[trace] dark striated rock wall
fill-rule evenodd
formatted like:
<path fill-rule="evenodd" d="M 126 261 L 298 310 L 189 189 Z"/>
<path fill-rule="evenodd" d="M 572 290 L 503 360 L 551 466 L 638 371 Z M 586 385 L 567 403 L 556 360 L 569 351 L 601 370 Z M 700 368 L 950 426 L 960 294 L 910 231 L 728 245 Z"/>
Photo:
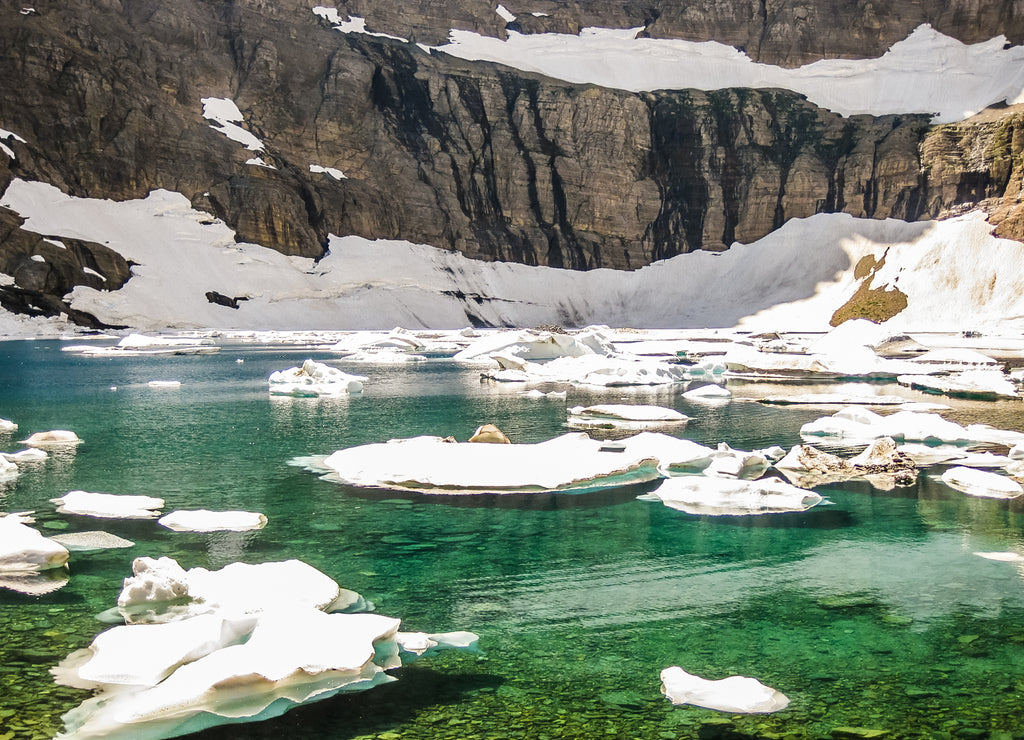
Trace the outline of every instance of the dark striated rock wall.
<path fill-rule="evenodd" d="M 470 63 L 390 40 L 337 33 L 296 0 L 178 0 L 158 4 L 142 0 L 43 0 L 28 16 L 10 8 L 0 11 L 0 125 L 28 141 L 5 140 L 15 159 L 0 154 L 0 189 L 14 177 L 47 181 L 74 195 L 120 199 L 143 196 L 153 188 L 175 189 L 237 230 L 239 240 L 258 242 L 289 254 L 320 257 L 331 233 L 405 239 L 460 251 L 472 257 L 571 268 L 632 268 L 695 249 L 719 250 L 762 237 L 790 218 L 835 211 L 862 217 L 915 219 L 943 214 L 964 204 L 995 203 L 1020 187 L 1020 125 L 988 122 L 933 128 L 921 116 L 840 117 L 781 90 L 680 91 L 637 94 L 558 82 L 485 63 Z M 427 29 L 453 24 L 500 35 L 504 25 L 489 3 L 421 1 L 415 8 L 384 2 L 340 6 L 380 24 L 377 30 L 429 40 L 401 22 Z M 267 150 L 253 153 L 215 130 L 201 117 L 203 97 L 231 97 Z M 553 3 L 546 24 L 572 15 L 580 24 L 629 25 L 642 3 Z M 984 36 L 1016 27 L 1017 3 L 963 3 L 955 7 L 973 19 L 960 30 Z M 677 18 L 696 11 L 680 6 L 642 11 L 653 33 L 697 27 Z M 741 6 L 707 4 L 705 16 L 728 15 L 749 35 L 765 24 L 741 21 Z M 0 272 L 12 264 L 13 238 L 0 236 Z M 922 1 L 893 16 L 911 23 L 930 11 Z M 310 164 L 341 169 L 347 180 L 311 172 Z M 706 32 L 730 41 L 723 22 L 708 20 Z M 115 283 L 121 269 L 98 262 L 95 269 Z M 1021 236 L 1020 218 L 1005 217 L 1007 235 Z M 991 140 L 991 157 L 966 155 Z M 860 18 L 869 4 L 842 3 Z M 245 164 L 256 153 L 275 169 Z M 81 263 L 64 266 L 66 276 L 80 275 Z M 827 45 L 823 30 L 821 55 L 844 52 Z M 800 35 L 781 35 L 800 46 Z"/>

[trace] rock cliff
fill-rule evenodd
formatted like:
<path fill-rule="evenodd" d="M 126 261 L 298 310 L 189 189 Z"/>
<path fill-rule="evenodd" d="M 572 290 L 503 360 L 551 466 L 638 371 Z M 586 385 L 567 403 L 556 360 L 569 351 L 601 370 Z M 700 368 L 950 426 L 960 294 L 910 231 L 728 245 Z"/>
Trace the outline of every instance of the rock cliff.
<path fill-rule="evenodd" d="M 840 117 L 784 90 L 670 91 L 636 94 L 590 86 L 576 86 L 486 63 L 467 62 L 387 38 L 339 34 L 301 2 L 185 0 L 156 4 L 136 0 L 46 1 L 29 13 L 7 8 L 0 29 L 0 127 L 21 137 L 2 140 L 14 158 L 0 153 L 0 191 L 14 177 L 47 181 L 74 195 L 125 199 L 163 188 L 177 191 L 236 230 L 237 237 L 299 256 L 320 257 L 331 233 L 402 239 L 460 251 L 472 257 L 578 269 L 635 267 L 695 249 L 719 250 L 762 237 L 789 219 L 825 212 L 916 220 L 983 203 L 998 216 L 1003 233 L 1020 239 L 1024 226 L 1015 206 L 1021 183 L 1021 115 L 1013 112 L 941 127 L 930 127 L 926 116 Z M 869 3 L 707 3 L 698 20 L 692 7 L 598 1 L 509 6 L 523 30 L 571 30 L 582 25 L 645 25 L 650 35 L 714 38 L 743 47 L 754 57 L 792 64 L 823 56 L 876 54 L 923 19 L 971 41 L 1003 33 L 1019 38 L 1024 3 L 905 3 L 904 13 L 881 13 Z M 22 230 L 8 216 L 0 241 L 0 271 L 57 301 L 74 281 L 115 289 L 129 275 L 128 267 L 86 245 L 45 256 L 61 279 L 37 277 Z M 349 3 L 338 8 L 367 18 L 369 28 L 417 40 L 439 41 L 452 26 L 501 36 L 506 25 L 488 2 Z M 202 98 L 231 98 L 264 151 L 249 151 L 204 120 Z M 268 166 L 247 164 L 256 155 Z"/>

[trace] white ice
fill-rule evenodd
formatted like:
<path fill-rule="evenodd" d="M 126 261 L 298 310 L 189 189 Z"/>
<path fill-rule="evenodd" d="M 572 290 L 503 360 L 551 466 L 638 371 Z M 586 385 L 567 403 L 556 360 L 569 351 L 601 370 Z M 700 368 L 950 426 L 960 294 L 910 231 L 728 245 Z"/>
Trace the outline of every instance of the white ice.
<path fill-rule="evenodd" d="M 232 140 L 243 145 L 246 149 L 254 151 L 261 151 L 265 148 L 263 142 L 250 132 L 238 125 L 243 121 L 243 117 L 237 106 L 231 99 L 208 97 L 201 100 L 203 104 L 203 117 L 218 124 L 210 126 Z"/>
<path fill-rule="evenodd" d="M 46 570 L 63 567 L 69 558 L 69 552 L 65 547 L 44 537 L 39 531 L 27 525 L 26 518 L 16 515 L 0 515 L 0 572 L 6 576 L 15 575 L 30 575 Z"/>
<path fill-rule="evenodd" d="M 275 395 L 309 397 L 330 396 L 361 392 L 367 377 L 348 374 L 322 363 L 307 358 L 301 366 L 273 372 L 268 379 L 270 395 Z"/>
<path fill-rule="evenodd" d="M 644 500 L 659 500 L 667 506 L 693 515 L 728 516 L 755 515 L 801 511 L 811 508 L 822 501 L 822 497 L 813 491 L 795 487 L 776 478 L 772 478 L 750 481 L 694 475 L 667 478 L 656 490 L 639 497 Z"/>
<path fill-rule="evenodd" d="M 203 509 L 197 510 L 176 510 L 158 518 L 158 524 L 174 531 L 208 532 L 217 531 L 246 531 L 264 528 L 267 523 L 267 517 L 261 513 L 244 511 L 211 511 Z"/>
<path fill-rule="evenodd" d="M 1024 439 L 1024 434 L 1012 431 L 993 429 L 984 425 L 971 425 L 964 427 L 937 414 L 911 411 L 899 411 L 885 417 L 867 409 L 850 406 L 839 410 L 831 416 L 821 418 L 803 425 L 800 432 L 803 437 L 819 438 L 823 437 L 852 441 L 866 441 L 880 437 L 892 437 L 900 441 L 958 444 L 983 443 L 981 442 L 1012 444 Z"/>
<path fill-rule="evenodd" d="M 942 481 L 949 486 L 968 495 L 985 498 L 1006 499 L 1012 499 L 1024 494 L 1024 490 L 1019 483 L 1010 478 L 1000 474 L 987 472 L 967 467 L 957 466 L 946 470 L 941 477 Z"/>
<path fill-rule="evenodd" d="M 896 380 L 899 384 L 913 388 L 950 396 L 995 399 L 1020 399 L 1016 384 L 1012 383 L 1000 370 L 970 370 L 946 375 L 899 375 Z"/>
<path fill-rule="evenodd" d="M 335 180 L 339 181 L 348 178 L 342 171 L 332 167 L 325 167 L 320 165 L 312 164 L 308 166 L 310 172 L 316 174 L 326 174 Z"/>
<path fill-rule="evenodd" d="M 157 517 L 165 501 L 161 498 L 142 495 L 130 495 L 99 493 L 76 490 L 50 500 L 56 504 L 58 513 L 74 514 L 102 518 L 145 519 Z"/>
<path fill-rule="evenodd" d="M 567 409 L 569 428 L 611 427 L 630 428 L 642 428 L 652 426 L 674 425 L 685 424 L 689 417 L 673 409 L 658 406 L 635 404 L 600 404 L 585 407 L 577 406 Z"/>
<path fill-rule="evenodd" d="M 786 709 L 790 700 L 781 693 L 750 677 L 734 676 L 719 680 L 710 680 L 688 673 L 678 666 L 672 666 L 661 671 L 662 691 L 674 705 L 688 704 L 730 713 L 769 713 Z"/>
<path fill-rule="evenodd" d="M 21 441 L 22 443 L 32 447 L 62 447 L 80 444 L 82 441 L 73 431 L 67 430 L 52 430 L 44 432 L 35 432 L 26 439 Z"/>

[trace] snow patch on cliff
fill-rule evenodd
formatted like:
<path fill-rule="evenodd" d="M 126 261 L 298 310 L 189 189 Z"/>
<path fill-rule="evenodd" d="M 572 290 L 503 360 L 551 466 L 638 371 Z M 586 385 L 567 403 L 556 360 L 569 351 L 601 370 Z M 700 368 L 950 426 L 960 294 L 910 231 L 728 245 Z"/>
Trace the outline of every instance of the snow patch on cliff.
<path fill-rule="evenodd" d="M 962 120 L 997 102 L 1024 103 L 1024 46 L 1008 47 L 1004 36 L 968 46 L 924 24 L 877 59 L 827 59 L 793 69 L 757 63 L 735 48 L 718 42 L 696 42 L 635 37 L 642 28 L 623 29 L 585 28 L 578 34 L 522 34 L 509 30 L 507 41 L 453 28 L 449 43 L 433 49 L 464 59 L 489 61 L 573 83 L 590 84 L 636 92 L 664 89 L 784 88 L 806 96 L 811 102 L 842 115 L 926 113 L 937 123 Z"/>
<path fill-rule="evenodd" d="M 50 185 L 15 179 L 0 202 L 26 219 L 25 229 L 50 236 L 82 239 L 106 244 L 133 263 L 131 279 L 118 291 L 101 291 L 79 285 L 70 295 L 71 305 L 106 322 L 148 331 L 166 329 L 321 329 L 456 328 L 468 325 L 533 326 L 548 323 L 666 328 L 740 327 L 753 330 L 827 331 L 832 314 L 861 287 L 897 289 L 906 294 L 909 306 L 885 324 L 894 331 L 1024 330 L 1024 244 L 991 236 L 991 226 L 977 213 L 939 222 L 858 219 L 840 213 L 792 220 L 760 241 L 716 253 L 699 251 L 662 261 L 632 272 L 601 269 L 585 272 L 470 260 L 457 253 L 407 242 L 331 236 L 329 253 L 319 261 L 285 255 L 254 244 L 236 243 L 229 227 L 192 208 L 184 195 L 158 189 L 144 199 L 123 202 L 69 197 Z M 869 278 L 855 279 L 854 267 L 868 255 L 878 267 Z M 241 298 L 236 309 L 209 302 L 209 291 Z M 10 314 L 0 311 L 0 332 L 8 331 Z"/>

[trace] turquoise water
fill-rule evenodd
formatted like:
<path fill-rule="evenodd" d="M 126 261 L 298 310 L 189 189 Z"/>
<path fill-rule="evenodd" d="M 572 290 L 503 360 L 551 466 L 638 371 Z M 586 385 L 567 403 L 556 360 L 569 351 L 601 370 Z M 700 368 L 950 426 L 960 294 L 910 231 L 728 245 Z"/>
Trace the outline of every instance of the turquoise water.
<path fill-rule="evenodd" d="M 357 444 L 425 433 L 467 438 L 480 423 L 494 422 L 516 442 L 540 441 L 565 431 L 565 401 L 525 399 L 443 359 L 408 367 L 344 367 L 370 377 L 364 393 L 339 400 L 269 398 L 265 381 L 269 373 L 327 353 L 235 345 L 212 357 L 84 358 L 60 352 L 61 342 L 0 342 L 0 415 L 21 425 L 14 435 L 0 436 L 0 449 L 11 450 L 32 431 L 72 429 L 85 441 L 74 453 L 51 457 L 0 488 L 0 511 L 34 510 L 45 534 L 102 528 L 137 542 L 131 549 L 72 555 L 70 583 L 40 598 L 0 589 L 0 737 L 52 737 L 61 727 L 60 715 L 87 697 L 87 692 L 55 686 L 47 669 L 105 628 L 93 616 L 114 604 L 133 557 L 170 555 L 187 568 L 300 558 L 375 602 L 379 612 L 402 618 L 405 630 L 478 632 L 482 654 L 445 653 L 397 671 L 398 683 L 300 708 L 269 722 L 210 729 L 197 738 L 817 738 L 851 725 L 909 738 L 1024 738 L 1024 574 L 1014 564 L 984 560 L 972 552 L 1024 549 L 1024 504 L 969 498 L 922 474 L 916 487 L 885 492 L 857 482 L 819 488 L 831 503 L 800 514 L 734 518 L 693 517 L 637 498 L 643 487 L 589 494 L 455 498 L 358 491 L 323 480 L 288 461 Z M 675 391 L 569 392 L 568 405 L 628 401 L 672 406 L 693 417 L 682 435 L 705 444 L 724 442 L 741 449 L 798 443 L 798 427 L 824 411 L 741 402 L 707 408 L 688 403 Z M 75 489 L 163 497 L 166 508 L 247 509 L 268 515 L 268 527 L 254 533 L 176 534 L 149 521 L 119 522 L 58 515 L 49 500 Z M 750 675 L 790 696 L 790 708 L 774 715 L 742 716 L 671 705 L 660 695 L 659 671 L 672 664 L 708 678 Z M 1018 404 L 959 403 L 950 418 L 1024 430 Z M 180 390 L 150 388 L 148 380 L 181 380 Z M 738 396 L 751 386 L 732 385 Z"/>

